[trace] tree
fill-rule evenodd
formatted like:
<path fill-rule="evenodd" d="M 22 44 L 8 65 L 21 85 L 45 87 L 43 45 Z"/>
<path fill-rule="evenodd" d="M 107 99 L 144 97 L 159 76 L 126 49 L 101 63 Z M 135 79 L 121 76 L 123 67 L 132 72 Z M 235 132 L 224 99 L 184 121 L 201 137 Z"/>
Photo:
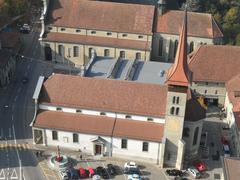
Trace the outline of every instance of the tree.
<path fill-rule="evenodd" d="M 232 25 L 238 23 L 239 19 L 239 8 L 237 7 L 233 7 L 229 9 L 224 17 L 224 22 Z"/>
<path fill-rule="evenodd" d="M 236 37 L 236 45 L 240 46 L 240 32 Z"/>
<path fill-rule="evenodd" d="M 186 2 L 182 4 L 181 10 L 182 8 L 184 11 L 186 4 L 187 6 L 188 11 L 194 11 L 192 12 L 199 11 L 200 11 L 200 5 L 199 0 L 186 0 Z"/>

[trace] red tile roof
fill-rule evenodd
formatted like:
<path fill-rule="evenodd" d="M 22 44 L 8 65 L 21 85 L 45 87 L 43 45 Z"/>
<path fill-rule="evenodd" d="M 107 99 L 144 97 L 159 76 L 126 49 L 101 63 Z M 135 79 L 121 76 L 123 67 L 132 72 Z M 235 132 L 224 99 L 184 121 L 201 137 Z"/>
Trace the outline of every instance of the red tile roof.
<path fill-rule="evenodd" d="M 64 27 L 81 28 L 103 30 L 119 32 L 137 33 L 146 34 L 152 34 L 152 28 L 154 13 L 154 6 L 147 5 L 131 4 L 120 3 L 106 2 L 97 1 L 75 0 L 51 0 L 50 3 L 50 7 L 48 15 L 50 22 L 56 26 Z"/>
<path fill-rule="evenodd" d="M 188 36 L 200 37 L 211 38 L 223 37 L 223 35 L 220 29 L 211 14 L 202 13 L 190 12 L 188 14 Z M 171 10 L 160 16 L 158 17 L 157 30 L 157 32 L 161 33 L 172 34 L 176 34 L 176 35 L 180 34 L 181 27 L 181 23 L 184 16 L 184 11 Z"/>
<path fill-rule="evenodd" d="M 133 40 L 121 39 L 92 36 L 78 35 L 74 34 L 60 33 L 50 32 L 52 33 L 48 33 L 46 38 L 43 39 L 43 41 L 58 42 L 67 43 L 71 43 L 91 45 L 101 46 L 110 47 L 114 47 L 131 49 L 142 50 L 150 51 L 151 47 L 151 42 Z"/>
<path fill-rule="evenodd" d="M 73 76 L 60 74 L 56 74 L 49 77 L 45 82 L 42 88 L 40 99 L 40 103 L 48 104 L 71 107 L 76 107 L 89 109 L 93 109 L 105 111 L 117 112 L 141 115 L 163 117 L 165 116 L 166 101 L 167 93 L 167 86 L 163 86 L 152 84 L 137 83 L 130 81 L 125 81 L 106 79 L 90 78 L 77 76 Z"/>
<path fill-rule="evenodd" d="M 73 113 L 68 113 L 52 111 L 40 111 L 37 115 L 34 125 L 34 127 L 49 129 L 54 129 L 58 130 L 76 132 L 88 134 L 93 134 L 105 136 L 111 136 L 113 132 L 113 137 L 122 137 L 126 138 L 142 140 L 150 141 L 154 141 L 161 142 L 163 135 L 164 125 L 158 123 L 146 122 L 131 120 L 117 119 L 114 127 L 114 123 L 115 119 L 110 117 L 102 116 L 85 115 L 81 114 Z"/>
<path fill-rule="evenodd" d="M 219 82 L 226 82 L 229 80 L 239 72 L 240 72 L 240 47 L 234 46 L 230 46 L 224 45 L 226 46 L 218 45 L 204 45 L 199 48 L 191 58 L 189 64 L 190 69 L 193 73 L 192 75 L 193 81 L 198 81 Z"/>
<path fill-rule="evenodd" d="M 179 42 L 176 55 L 174 64 L 171 67 L 168 72 L 167 81 L 166 79 L 166 84 L 170 85 L 174 85 L 188 87 L 189 83 L 188 76 L 189 72 L 187 60 L 187 12 L 185 12 L 184 22 L 183 23 L 181 33 L 179 38 Z"/>

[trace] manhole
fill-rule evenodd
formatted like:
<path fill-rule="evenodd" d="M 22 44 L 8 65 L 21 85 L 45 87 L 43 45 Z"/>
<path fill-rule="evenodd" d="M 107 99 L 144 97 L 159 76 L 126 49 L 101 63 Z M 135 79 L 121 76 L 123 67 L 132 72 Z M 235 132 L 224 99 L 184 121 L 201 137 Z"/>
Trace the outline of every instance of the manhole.
<path fill-rule="evenodd" d="M 214 174 L 214 179 L 220 179 L 220 174 Z"/>

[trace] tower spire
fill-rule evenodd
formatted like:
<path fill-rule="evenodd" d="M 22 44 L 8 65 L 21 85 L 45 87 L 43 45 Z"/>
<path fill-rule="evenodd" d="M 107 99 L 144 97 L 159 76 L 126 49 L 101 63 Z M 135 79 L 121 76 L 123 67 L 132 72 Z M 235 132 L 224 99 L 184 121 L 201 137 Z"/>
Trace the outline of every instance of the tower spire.
<path fill-rule="evenodd" d="M 187 87 L 189 83 L 189 72 L 187 60 L 187 8 L 185 8 L 185 12 L 184 19 L 182 26 L 181 33 L 180 32 L 179 42 L 176 55 L 174 64 L 172 66 L 169 70 L 166 82 L 164 82 L 168 85 L 172 85 L 181 86 Z"/>

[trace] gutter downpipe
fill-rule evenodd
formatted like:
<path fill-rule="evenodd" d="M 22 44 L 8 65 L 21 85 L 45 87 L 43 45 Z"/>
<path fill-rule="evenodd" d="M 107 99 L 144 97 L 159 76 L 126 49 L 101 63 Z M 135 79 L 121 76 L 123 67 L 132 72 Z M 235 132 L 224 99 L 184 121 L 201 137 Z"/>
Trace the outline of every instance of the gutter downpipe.
<path fill-rule="evenodd" d="M 112 153 L 113 149 L 112 151 L 113 143 L 113 135 L 114 131 L 117 118 L 117 114 L 115 111 L 115 118 L 113 128 L 111 133 L 111 137 L 110 150 L 109 157 L 112 157 Z"/>

